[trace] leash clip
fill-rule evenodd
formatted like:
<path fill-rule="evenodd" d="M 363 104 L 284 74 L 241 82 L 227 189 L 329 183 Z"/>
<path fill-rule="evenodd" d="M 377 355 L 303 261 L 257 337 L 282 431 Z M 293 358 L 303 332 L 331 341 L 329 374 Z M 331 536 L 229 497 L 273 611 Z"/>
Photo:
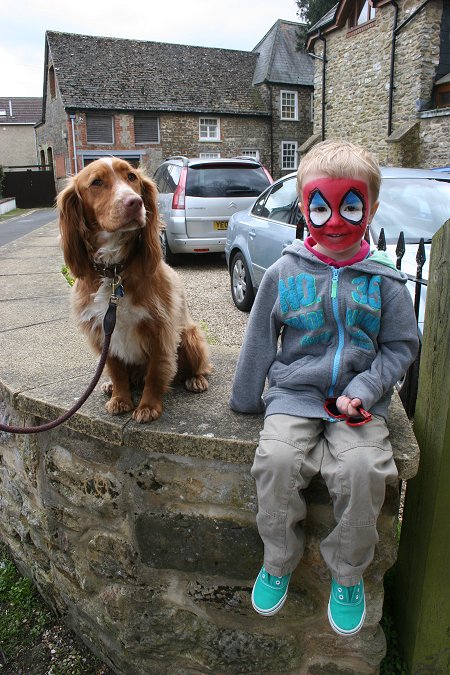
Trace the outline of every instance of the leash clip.
<path fill-rule="evenodd" d="M 113 304 L 117 305 L 118 299 L 124 295 L 124 291 L 123 286 L 121 282 L 123 278 L 116 273 L 112 279 L 111 284 L 112 290 L 111 299 L 110 299 Z"/>

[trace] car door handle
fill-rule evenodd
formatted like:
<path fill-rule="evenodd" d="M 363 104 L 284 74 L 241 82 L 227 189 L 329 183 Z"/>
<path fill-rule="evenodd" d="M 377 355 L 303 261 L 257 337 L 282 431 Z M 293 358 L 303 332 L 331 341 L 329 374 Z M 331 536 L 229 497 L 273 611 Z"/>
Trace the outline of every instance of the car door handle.
<path fill-rule="evenodd" d="M 253 228 L 252 230 L 249 230 L 249 236 L 252 240 L 256 236 L 256 232 Z"/>

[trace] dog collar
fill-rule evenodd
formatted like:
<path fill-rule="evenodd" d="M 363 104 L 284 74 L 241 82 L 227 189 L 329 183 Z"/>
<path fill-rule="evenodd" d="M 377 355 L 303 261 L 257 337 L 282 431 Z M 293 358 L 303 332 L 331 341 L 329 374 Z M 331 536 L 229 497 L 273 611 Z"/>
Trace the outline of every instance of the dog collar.
<path fill-rule="evenodd" d="M 135 241 L 134 245 L 131 250 L 129 254 L 125 260 L 121 262 L 110 264 L 106 264 L 92 261 L 92 265 L 95 270 L 103 277 L 114 279 L 116 277 L 120 276 L 129 264 L 136 254 L 138 246 L 141 244 L 141 235 L 139 235 Z"/>

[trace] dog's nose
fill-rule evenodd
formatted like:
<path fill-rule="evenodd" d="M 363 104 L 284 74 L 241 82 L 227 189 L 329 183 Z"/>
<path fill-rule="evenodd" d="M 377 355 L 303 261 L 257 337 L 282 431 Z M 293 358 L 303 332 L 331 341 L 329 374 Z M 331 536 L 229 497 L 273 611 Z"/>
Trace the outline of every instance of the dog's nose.
<path fill-rule="evenodd" d="M 135 211 L 139 210 L 142 206 L 143 202 L 141 197 L 136 194 L 131 195 L 127 195 L 124 199 L 124 205 L 127 210 L 131 211 Z"/>

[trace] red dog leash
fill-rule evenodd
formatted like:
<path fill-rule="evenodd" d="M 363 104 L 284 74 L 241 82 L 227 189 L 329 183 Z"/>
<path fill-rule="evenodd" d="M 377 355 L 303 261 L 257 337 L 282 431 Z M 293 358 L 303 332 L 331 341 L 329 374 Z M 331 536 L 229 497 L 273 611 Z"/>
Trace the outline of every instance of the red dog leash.
<path fill-rule="evenodd" d="M 27 434 L 42 432 L 52 429 L 60 425 L 66 421 L 77 412 L 88 398 L 97 384 L 103 371 L 109 349 L 112 334 L 115 328 L 117 303 L 118 298 L 115 293 L 115 288 L 113 284 L 113 293 L 111 296 L 108 308 L 103 321 L 103 327 L 105 338 L 102 351 L 98 365 L 93 378 L 90 384 L 82 396 L 77 400 L 76 404 L 65 413 L 53 421 L 38 426 L 30 427 L 20 427 L 4 425 L 0 423 L 0 430 L 8 433 Z"/>

